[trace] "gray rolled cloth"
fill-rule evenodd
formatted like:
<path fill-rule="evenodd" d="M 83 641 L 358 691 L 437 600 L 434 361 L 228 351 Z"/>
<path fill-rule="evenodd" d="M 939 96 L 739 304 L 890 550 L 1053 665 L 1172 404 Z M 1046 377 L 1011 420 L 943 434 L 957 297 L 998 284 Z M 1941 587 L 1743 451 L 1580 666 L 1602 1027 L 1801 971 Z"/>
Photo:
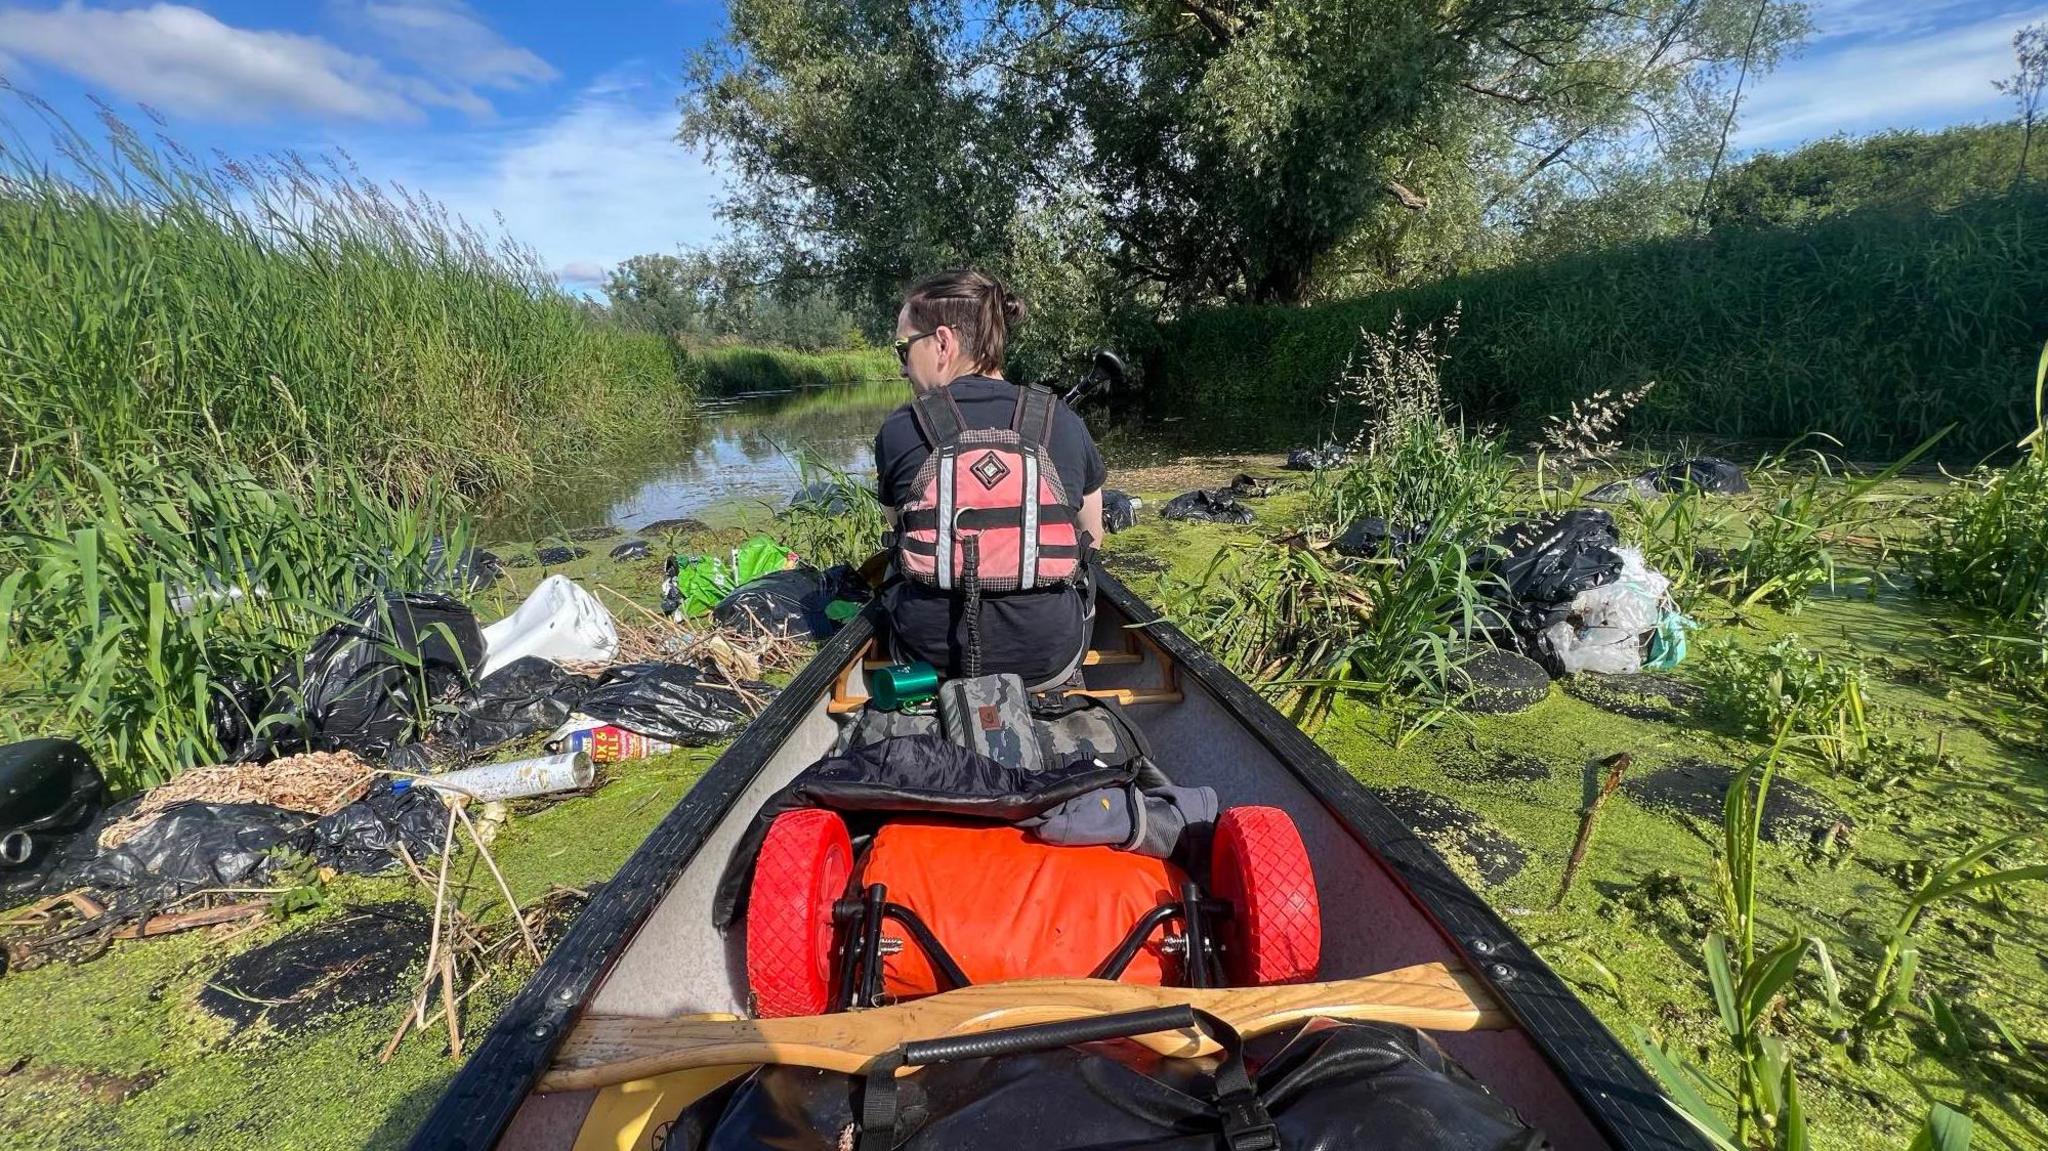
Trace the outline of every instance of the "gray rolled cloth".
<path fill-rule="evenodd" d="M 1170 857 L 1187 827 L 1213 824 L 1219 813 L 1219 799 L 1213 787 L 1166 786 L 1149 788 L 1107 788 L 1085 793 L 1018 824 L 1046 843 L 1071 846 L 1106 845 L 1156 858 Z"/>

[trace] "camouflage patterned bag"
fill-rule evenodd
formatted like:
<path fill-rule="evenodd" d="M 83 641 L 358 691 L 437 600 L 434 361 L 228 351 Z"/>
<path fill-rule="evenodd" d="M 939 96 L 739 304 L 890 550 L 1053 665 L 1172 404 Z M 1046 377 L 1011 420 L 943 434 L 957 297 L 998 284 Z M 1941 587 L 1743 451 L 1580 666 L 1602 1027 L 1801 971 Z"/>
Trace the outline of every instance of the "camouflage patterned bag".
<path fill-rule="evenodd" d="M 1020 677 L 1011 673 L 969 678 L 956 678 L 943 682 L 938 689 L 938 707 L 942 730 L 949 741 L 1013 768 L 1036 773 L 1054 762 L 1045 746 L 1041 727 L 1033 721 L 1029 695 Z"/>

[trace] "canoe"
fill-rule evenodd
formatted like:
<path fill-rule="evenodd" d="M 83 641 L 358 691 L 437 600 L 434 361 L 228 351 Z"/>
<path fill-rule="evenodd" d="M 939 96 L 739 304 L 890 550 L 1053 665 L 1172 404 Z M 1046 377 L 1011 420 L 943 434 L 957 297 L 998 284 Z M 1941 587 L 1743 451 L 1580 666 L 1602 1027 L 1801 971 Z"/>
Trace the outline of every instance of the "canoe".
<path fill-rule="evenodd" d="M 1225 805 L 1275 806 L 1290 815 L 1307 849 L 1321 903 L 1322 951 L 1313 984 L 1242 991 L 1132 989 L 1098 980 L 977 985 L 903 1005 L 808 1019 L 749 1020 L 742 929 L 724 935 L 713 926 L 713 897 L 729 858 L 764 801 L 831 748 L 843 713 L 861 704 L 863 659 L 872 655 L 873 611 L 849 621 L 728 749 L 594 898 L 446 1088 L 409 1146 L 524 1151 L 649 1145 L 646 1134 L 615 1134 L 608 1127 L 646 1123 L 648 1108 L 675 1107 L 677 1051 L 707 1044 L 729 1063 L 792 1050 L 856 1069 L 879 1048 L 983 1011 L 990 1002 L 1029 1008 L 1019 1022 L 1072 1017 L 1127 1006 L 1115 996 L 1164 995 L 1176 1003 L 1232 995 L 1237 1012 L 1298 1019 L 1302 995 L 1371 1000 L 1368 1013 L 1421 1026 L 1475 1078 L 1563 1149 L 1694 1151 L 1705 1144 L 1669 1107 L 1641 1066 L 1530 947 L 1355 777 L 1257 694 L 1107 572 L 1098 571 L 1098 615 L 1087 675 L 1090 690 L 1118 697 L 1176 783 L 1215 787 Z"/>

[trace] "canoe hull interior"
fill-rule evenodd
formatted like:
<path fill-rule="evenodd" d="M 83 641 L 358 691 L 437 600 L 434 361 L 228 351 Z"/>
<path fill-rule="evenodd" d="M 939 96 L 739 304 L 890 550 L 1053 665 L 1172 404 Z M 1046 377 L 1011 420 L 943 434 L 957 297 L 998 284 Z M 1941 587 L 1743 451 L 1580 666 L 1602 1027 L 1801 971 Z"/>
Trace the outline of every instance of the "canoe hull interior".
<path fill-rule="evenodd" d="M 1433 1034 L 1455 1059 L 1561 1147 L 1645 1151 L 1703 1146 L 1661 1103 L 1643 1072 L 1573 995 L 1429 849 L 1370 797 L 1371 763 L 1338 764 L 1168 625 L 1145 627 L 1146 642 L 1130 644 L 1127 625 L 1155 619 L 1150 609 L 1106 575 L 1101 584 L 1095 648 L 1142 652 L 1141 662 L 1090 668 L 1090 688 L 1179 689 L 1179 701 L 1132 706 L 1158 762 L 1177 783 L 1215 787 L 1224 805 L 1267 805 L 1285 809 L 1301 831 L 1314 868 L 1323 912 L 1322 980 L 1361 976 L 1433 961 L 1465 966 L 1487 982 L 1523 1027 Z M 865 649 L 870 624 L 857 620 L 713 768 L 591 907 L 530 987 L 506 1014 L 424 1127 L 413 1146 L 494 1146 L 515 1151 L 574 1148 L 595 1092 L 528 1093 L 560 1031 L 580 1013 L 646 1016 L 746 1012 L 743 926 L 724 936 L 710 925 L 713 896 L 725 864 L 754 814 L 781 786 L 829 751 L 841 723 L 830 711 L 831 686 Z M 486 1126 L 477 1112 L 495 1105 L 507 1114 Z M 494 1049 L 508 1066 L 478 1068 Z M 597 954 L 561 955 L 576 946 Z"/>

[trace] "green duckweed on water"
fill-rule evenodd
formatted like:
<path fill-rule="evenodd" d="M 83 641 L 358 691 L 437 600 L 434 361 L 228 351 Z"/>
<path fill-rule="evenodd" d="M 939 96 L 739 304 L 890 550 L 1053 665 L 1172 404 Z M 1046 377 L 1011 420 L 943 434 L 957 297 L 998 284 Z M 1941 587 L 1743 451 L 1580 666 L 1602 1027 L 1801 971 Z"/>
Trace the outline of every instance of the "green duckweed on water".
<path fill-rule="evenodd" d="M 1550 910 L 1600 760 L 1627 751 L 1635 783 L 1680 765 L 1738 765 L 1759 751 L 1758 739 L 1680 690 L 1669 700 L 1609 696 L 1577 686 L 1518 714 L 1462 717 L 1410 733 L 1368 703 L 1341 698 L 1315 737 L 1365 785 L 1412 809 L 1455 815 L 1418 830 L 1548 960 L 1619 1037 L 1639 1027 L 1716 1072 L 1729 1071 L 1699 947 L 1719 914 L 1714 875 L 1719 823 L 1644 803 L 1627 787 L 1603 807 L 1594 844 L 1568 898 Z M 338 880 L 326 907 L 217 945 L 202 932 L 113 946 L 105 957 L 75 966 L 58 963 L 0 979 L 0 1145 L 27 1148 L 384 1148 L 401 1146 L 455 1070 L 440 1033 L 408 1039 L 388 1064 L 377 1063 L 415 976 L 402 976 L 383 1003 L 338 1013 L 295 1033 L 229 1032 L 197 999 L 227 957 L 321 923 L 358 904 L 427 898 L 407 879 Z M 1780 776 L 1843 815 L 1842 822 L 1764 844 L 1762 890 L 1767 932 L 1814 932 L 1829 946 L 1850 1000 L 1860 1002 L 1886 932 L 1919 868 L 1989 836 L 2039 825 L 2048 805 L 2048 753 L 2014 716 L 2016 701 L 1955 669 L 1946 616 L 1913 596 L 1883 586 L 1814 596 L 1795 614 L 1753 607 L 1740 619 L 1709 613 L 1707 633 L 1752 650 L 1784 637 L 1860 668 L 1873 727 L 1896 744 L 1892 772 L 1835 773 L 1810 756 L 1790 760 Z M 1802 1049 L 1801 1090 L 1819 1148 L 1903 1148 L 1934 1098 L 1972 1112 L 1981 1148 L 2048 1147 L 2048 1103 L 1990 1038 L 1992 1018 L 2018 1037 L 2048 1036 L 2048 941 L 2038 883 L 1995 902 L 1959 900 L 1936 907 L 1915 933 L 1922 955 L 1919 987 L 1949 1001 L 1982 1043 L 1974 1055 L 1944 1054 L 1921 1002 L 1861 1062 L 1826 1040 L 1846 1022 L 1822 1018 L 1815 994 L 1800 994 L 1770 1025 Z M 604 881 L 717 757 L 715 747 L 617 767 L 595 792 L 515 813 L 493 849 L 520 901 Z M 1156 509 L 1179 490 L 1225 480 L 1246 462 L 1230 459 L 1137 470 L 1118 477 L 1147 502 L 1141 525 L 1108 541 L 1106 566 L 1148 597 L 1164 579 L 1195 579 L 1220 545 L 1280 535 L 1300 522 L 1309 499 L 1299 479 L 1254 502 L 1260 522 L 1246 528 L 1159 521 Z M 521 566 L 476 605 L 482 619 L 496 618 L 550 570 L 574 576 L 622 616 L 657 600 L 664 547 L 726 548 L 769 521 L 758 505 L 707 518 L 713 526 L 659 542 L 648 559 L 613 562 L 606 553 L 623 535 L 584 543 L 591 554 L 557 567 Z M 529 969 L 515 962 L 465 1004 L 465 1034 L 479 1038 Z M 503 913 L 488 877 L 474 876 L 462 899 L 485 922 Z M 1520 855 L 1514 870 L 1497 867 L 1503 843 Z M 1282 475 L 1264 458 L 1253 469 Z"/>

